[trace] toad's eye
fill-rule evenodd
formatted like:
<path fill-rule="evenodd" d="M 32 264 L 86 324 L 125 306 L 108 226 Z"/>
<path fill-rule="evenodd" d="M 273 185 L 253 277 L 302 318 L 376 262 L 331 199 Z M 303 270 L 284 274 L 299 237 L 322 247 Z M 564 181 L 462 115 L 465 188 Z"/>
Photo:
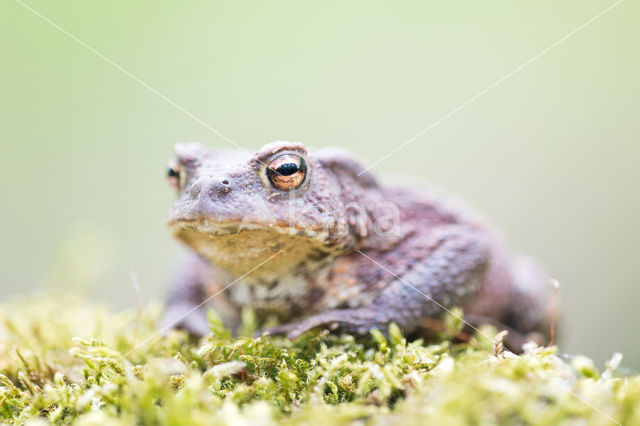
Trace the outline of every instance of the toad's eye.
<path fill-rule="evenodd" d="M 186 173 L 180 165 L 176 161 L 169 164 L 167 171 L 167 176 L 169 184 L 171 187 L 178 191 L 182 188 L 185 182 L 186 178 Z"/>
<path fill-rule="evenodd" d="M 274 187 L 280 190 L 292 190 L 301 186 L 305 179 L 307 172 L 307 167 L 305 162 L 302 157 L 294 154 L 284 154 L 271 161 L 266 170 L 268 179 Z"/>

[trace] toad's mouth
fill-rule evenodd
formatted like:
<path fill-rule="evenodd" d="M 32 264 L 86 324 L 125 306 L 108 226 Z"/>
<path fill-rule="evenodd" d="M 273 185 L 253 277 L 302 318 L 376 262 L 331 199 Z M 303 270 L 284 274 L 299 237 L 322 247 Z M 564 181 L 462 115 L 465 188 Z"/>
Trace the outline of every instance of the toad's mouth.
<path fill-rule="evenodd" d="M 292 222 L 271 222 L 266 224 L 243 221 L 216 221 L 205 219 L 192 220 L 186 219 L 178 219 L 169 221 L 168 225 L 176 236 L 184 232 L 200 233 L 204 236 L 217 237 L 229 236 L 240 233 L 258 231 L 302 237 L 308 237 L 322 241 L 326 241 L 329 235 L 329 231 L 321 229 L 305 228 L 299 226 Z"/>

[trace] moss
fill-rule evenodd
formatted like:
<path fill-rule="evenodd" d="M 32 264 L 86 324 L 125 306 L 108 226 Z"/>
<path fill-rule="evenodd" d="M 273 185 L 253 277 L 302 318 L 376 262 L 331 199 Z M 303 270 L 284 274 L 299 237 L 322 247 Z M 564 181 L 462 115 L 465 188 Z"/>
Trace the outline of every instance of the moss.
<path fill-rule="evenodd" d="M 290 424 L 390 423 L 483 424 L 511 423 L 520 424 L 587 423 L 592 424 L 640 424 L 640 376 L 624 376 L 616 372 L 621 357 L 615 356 L 601 373 L 586 356 L 563 361 L 553 348 L 530 347 L 520 357 L 503 350 L 499 340 L 504 336 L 487 327 L 482 332 L 490 337 L 474 336 L 466 343 L 455 342 L 451 337 L 461 325 L 452 318 L 444 320 L 447 326 L 436 343 L 408 342 L 393 324 L 386 334 L 374 331 L 368 339 L 329 335 L 325 332 L 310 332 L 294 342 L 279 337 L 233 338 L 214 314 L 210 318 L 213 334 L 197 341 L 178 331 L 163 337 L 154 335 L 160 310 L 155 304 L 140 312 L 111 313 L 82 301 L 40 298 L 0 306 L 0 420 L 9 423 L 73 423 L 82 425 L 153 424 L 268 424 L 279 422 Z M 256 326 L 253 314 L 245 312 L 243 333 L 248 336 Z"/>

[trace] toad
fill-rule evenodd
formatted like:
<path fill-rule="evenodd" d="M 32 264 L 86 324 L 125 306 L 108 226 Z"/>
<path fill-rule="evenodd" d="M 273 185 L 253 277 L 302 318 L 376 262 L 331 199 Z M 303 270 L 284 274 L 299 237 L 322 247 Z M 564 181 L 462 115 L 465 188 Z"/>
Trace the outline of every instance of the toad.
<path fill-rule="evenodd" d="M 261 320 L 273 315 L 283 324 L 267 331 L 295 338 L 309 329 L 324 328 L 352 334 L 368 333 L 373 328 L 384 330 L 393 322 L 405 333 L 412 333 L 456 306 L 462 307 L 466 318 L 502 325 L 524 336 L 534 333 L 547 334 L 550 317 L 550 287 L 543 271 L 527 258 L 511 254 L 495 231 L 470 209 L 449 196 L 424 187 L 392 185 L 372 175 L 350 152 L 335 148 L 309 150 L 299 143 L 274 141 L 255 153 L 211 149 L 199 144 L 177 144 L 167 179 L 178 195 L 170 210 L 168 221 L 172 233 L 187 246 L 187 252 L 170 290 L 164 320 L 165 327 L 180 327 L 199 337 L 209 332 L 206 310 L 213 307 L 232 329 L 238 326 L 242 307 L 252 307 Z"/>

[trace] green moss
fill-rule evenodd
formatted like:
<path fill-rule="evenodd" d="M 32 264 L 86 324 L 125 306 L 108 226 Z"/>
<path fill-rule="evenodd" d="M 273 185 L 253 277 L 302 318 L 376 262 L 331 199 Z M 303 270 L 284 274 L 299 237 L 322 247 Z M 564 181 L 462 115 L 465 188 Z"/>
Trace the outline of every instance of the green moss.
<path fill-rule="evenodd" d="M 486 327 L 482 332 L 492 338 L 474 335 L 468 343 L 456 343 L 450 337 L 461 325 L 453 318 L 446 319 L 447 331 L 436 344 L 419 341 L 407 342 L 396 326 L 390 326 L 388 336 L 374 331 L 369 338 L 357 340 L 350 336 L 335 337 L 324 332 L 309 333 L 294 342 L 279 337 L 233 338 L 214 314 L 210 318 L 213 334 L 196 342 L 181 331 L 163 337 L 154 335 L 160 308 L 153 305 L 140 312 L 113 314 L 82 301 L 37 299 L 0 306 L 0 420 L 9 423 L 74 423 L 83 425 L 124 424 L 267 424 L 278 422 L 293 424 L 332 424 L 353 422 L 415 424 L 487 424 L 506 423 L 525 424 L 582 423 L 584 418 L 590 424 L 640 424 L 640 377 L 616 374 L 620 358 L 616 355 L 600 373 L 588 358 L 576 357 L 566 362 L 556 355 L 556 349 L 531 347 L 519 357 L 501 349 L 501 335 Z M 243 334 L 250 335 L 257 325 L 252 312 L 245 312 Z"/>

